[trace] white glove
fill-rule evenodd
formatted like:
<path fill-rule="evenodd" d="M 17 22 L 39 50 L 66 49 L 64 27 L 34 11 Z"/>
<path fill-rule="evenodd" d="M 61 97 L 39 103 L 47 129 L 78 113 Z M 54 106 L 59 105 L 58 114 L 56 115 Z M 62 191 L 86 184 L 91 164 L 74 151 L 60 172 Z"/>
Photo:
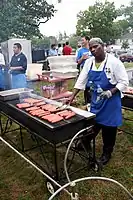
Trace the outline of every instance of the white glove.
<path fill-rule="evenodd" d="M 108 98 L 108 99 L 112 97 L 112 94 L 110 90 L 109 90 L 102 92 L 100 96 L 101 100 L 103 98 Z"/>

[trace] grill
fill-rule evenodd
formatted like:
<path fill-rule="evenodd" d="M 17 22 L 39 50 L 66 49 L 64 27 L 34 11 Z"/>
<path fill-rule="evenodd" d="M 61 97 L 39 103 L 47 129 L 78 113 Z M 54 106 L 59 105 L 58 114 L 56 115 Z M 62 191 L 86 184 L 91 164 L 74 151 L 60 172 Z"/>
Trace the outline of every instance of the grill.
<path fill-rule="evenodd" d="M 128 87 L 126 91 L 124 93 L 124 98 L 122 100 L 122 106 L 129 109 L 133 109 L 133 88 L 132 87 Z"/>
<path fill-rule="evenodd" d="M 122 105 L 124 110 L 131 111 L 132 113 L 133 109 L 133 92 L 130 94 L 126 93 L 124 94 L 124 98 L 122 98 Z M 125 121 L 129 121 L 131 123 L 133 121 L 132 116 L 130 117 L 125 117 L 123 114 L 123 118 Z M 132 135 L 133 135 L 131 131 L 127 131 L 126 129 L 126 131 L 122 129 L 118 129 L 121 130 L 127 134 Z M 131 91 L 133 91 L 132 88 Z"/>
<path fill-rule="evenodd" d="M 76 145 L 81 139 L 87 137 L 90 133 L 93 138 L 93 150 L 92 148 L 93 156 L 90 160 L 90 154 L 85 150 L 82 154 L 73 147 L 71 149 L 71 155 L 69 158 L 69 175 L 73 176 L 75 174 L 81 170 L 92 169 L 93 167 L 95 171 L 100 169 L 100 166 L 99 166 L 95 156 L 95 140 L 94 135 L 92 131 L 92 126 L 94 122 L 95 115 L 85 111 L 70 106 L 66 109 L 69 109 L 76 113 L 74 117 L 67 119 L 61 121 L 53 124 L 46 121 L 40 119 L 31 115 L 23 109 L 19 109 L 15 104 L 21 103 L 21 99 L 15 95 L 15 99 L 12 95 L 11 100 L 5 101 L 0 99 L 0 113 L 5 115 L 7 118 L 7 122 L 4 118 L 4 122 L 2 125 L 2 118 L 0 118 L 0 124 L 2 140 L 11 148 L 15 148 L 13 150 L 19 154 L 21 153 L 24 159 L 29 159 L 28 162 L 37 169 L 42 170 L 41 173 L 49 179 L 46 182 L 47 188 L 48 186 L 49 180 L 52 180 L 52 185 L 55 184 L 59 186 L 59 181 L 65 182 L 65 177 L 63 161 L 64 157 L 64 151 L 68 146 L 69 141 L 81 130 L 82 134 L 79 137 L 75 139 Z M 47 103 L 55 105 L 59 107 L 63 104 L 61 103 L 38 96 L 32 93 L 28 93 L 27 97 L 44 100 Z M 30 148 L 26 146 L 25 141 L 23 134 L 23 128 L 27 130 L 27 133 L 30 133 L 29 137 L 34 141 L 34 145 Z M 18 134 L 19 142 L 21 142 L 16 144 L 13 140 L 15 138 L 10 138 L 9 134 L 12 135 L 15 130 Z M 42 155 L 41 156 L 43 163 L 35 157 L 30 153 L 37 148 L 39 150 L 39 154 L 37 150 L 37 155 Z M 12 122 L 18 123 L 19 128 L 12 130 Z M 53 159 L 49 159 L 48 154 L 52 155 Z M 80 160 L 77 165 L 77 156 Z M 86 132 L 89 126 L 90 132 Z M 87 127 L 87 129 L 83 128 Z M 63 150 L 59 148 L 65 149 Z"/>
<path fill-rule="evenodd" d="M 123 99 L 122 100 L 122 106 L 130 109 L 133 109 L 133 95 L 125 94 Z"/>
<path fill-rule="evenodd" d="M 0 103 L 1 111 L 7 115 L 14 119 L 30 130 L 36 133 L 43 138 L 54 144 L 57 144 L 67 140 L 73 137 L 78 131 L 82 129 L 89 124 L 92 124 L 94 119 L 94 115 L 92 114 L 90 115 L 89 120 L 88 119 L 87 121 L 85 117 L 78 114 L 77 114 L 73 117 L 67 120 L 64 120 L 53 124 L 46 121 L 40 119 L 31 115 L 24 110 L 20 109 L 16 107 L 16 104 L 20 103 L 20 100 L 18 99 L 4 102 L 6 101 L 0 101 Z M 36 98 L 41 98 L 38 96 L 33 94 L 29 97 Z M 50 103 L 56 103 L 56 102 L 49 100 L 47 100 L 49 104 Z"/>

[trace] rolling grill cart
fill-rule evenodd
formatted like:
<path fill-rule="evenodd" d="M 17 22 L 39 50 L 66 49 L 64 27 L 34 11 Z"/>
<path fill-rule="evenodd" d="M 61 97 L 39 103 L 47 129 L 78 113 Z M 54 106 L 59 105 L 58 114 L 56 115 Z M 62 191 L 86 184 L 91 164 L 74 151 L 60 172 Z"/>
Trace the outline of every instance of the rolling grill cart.
<path fill-rule="evenodd" d="M 60 122 L 54 124 L 44 121 L 32 116 L 24 110 L 16 107 L 16 104 L 21 102 L 15 95 L 15 99 L 10 100 L 10 96 L 13 97 L 12 95 L 9 95 L 9 91 L 7 91 L 8 97 L 8 101 L 6 97 L 6 93 L 4 93 L 4 97 L 0 95 L 0 124 L 1 134 L 0 139 L 7 145 L 11 148 L 23 158 L 30 164 L 43 174 L 47 179 L 47 186 L 48 190 L 52 193 L 55 191 L 54 188 L 55 185 L 61 187 L 60 183 L 65 183 L 66 178 L 63 165 L 64 157 L 69 142 L 77 132 L 81 131 L 81 134 L 73 141 L 73 145 L 70 150 L 71 151 L 68 158 L 68 169 L 69 173 L 72 177 L 77 175 L 79 171 L 92 169 L 97 172 L 100 168 L 95 156 L 95 138 L 93 138 L 93 151 L 91 156 L 84 146 L 83 147 L 84 151 L 82 152 L 78 151 L 74 146 L 80 139 L 84 138 L 88 135 L 93 134 L 92 127 L 93 127 L 95 115 L 86 111 L 71 107 L 69 108 L 77 114 L 69 120 L 64 120 Z M 30 93 L 30 98 L 44 99 L 45 102 L 50 104 L 61 105 L 58 102 L 41 97 L 34 94 Z M 29 139 L 31 139 L 31 146 L 27 145 L 27 140 L 29 144 Z M 85 127 L 89 127 L 88 131 L 84 130 Z M 35 153 L 34 157 L 31 152 Z M 15 133 L 15 137 L 11 136 Z M 6 101 L 3 101 L 5 97 Z M 39 161 L 41 156 L 41 162 Z"/>

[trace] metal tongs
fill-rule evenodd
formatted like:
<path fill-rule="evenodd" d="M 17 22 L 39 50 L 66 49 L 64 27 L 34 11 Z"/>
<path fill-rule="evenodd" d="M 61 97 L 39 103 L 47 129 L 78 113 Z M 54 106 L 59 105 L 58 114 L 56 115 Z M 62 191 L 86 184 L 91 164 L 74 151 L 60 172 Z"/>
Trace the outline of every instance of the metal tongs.
<path fill-rule="evenodd" d="M 69 106 L 68 104 L 62 104 L 62 105 L 57 107 L 56 109 L 59 110 L 64 110 L 70 107 Z"/>

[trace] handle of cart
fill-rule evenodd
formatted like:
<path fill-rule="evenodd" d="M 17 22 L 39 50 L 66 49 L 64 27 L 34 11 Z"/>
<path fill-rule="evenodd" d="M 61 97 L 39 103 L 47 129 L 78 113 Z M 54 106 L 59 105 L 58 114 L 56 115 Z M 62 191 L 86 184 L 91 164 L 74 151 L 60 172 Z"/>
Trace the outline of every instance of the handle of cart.
<path fill-rule="evenodd" d="M 98 180 L 109 182 L 111 182 L 117 185 L 123 189 L 127 194 L 131 200 L 133 200 L 133 196 L 132 195 L 122 184 L 115 180 L 104 177 L 84 177 L 86 178 L 81 178 L 68 183 L 63 186 L 56 191 L 48 200 L 51 200 L 63 190 L 67 188 L 65 187 L 71 186 L 75 186 L 76 184 L 77 183 L 83 181 L 92 180 L 96 180 L 100 181 Z M 79 197 L 78 193 L 72 194 L 71 192 L 70 194 L 71 200 L 78 200 L 79 198 Z"/>

